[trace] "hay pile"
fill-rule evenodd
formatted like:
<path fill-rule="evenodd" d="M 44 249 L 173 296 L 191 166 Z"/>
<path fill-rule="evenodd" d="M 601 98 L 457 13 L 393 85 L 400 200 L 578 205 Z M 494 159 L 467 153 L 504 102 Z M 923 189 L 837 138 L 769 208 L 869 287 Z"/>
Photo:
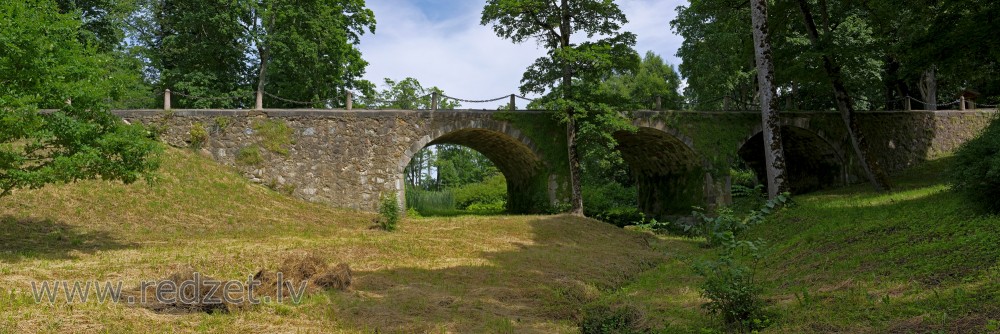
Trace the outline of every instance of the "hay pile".
<path fill-rule="evenodd" d="M 284 257 L 276 272 L 261 268 L 253 277 L 254 285 L 241 284 L 242 290 L 237 292 L 229 291 L 229 301 L 224 298 L 224 281 L 203 275 L 190 266 L 175 266 L 170 270 L 171 274 L 156 283 L 171 282 L 179 289 L 161 288 L 165 285 L 155 285 L 141 286 L 130 291 L 123 291 L 120 301 L 128 305 L 145 308 L 158 313 L 171 314 L 200 313 L 229 313 L 251 304 L 251 300 L 290 302 L 296 302 L 289 298 L 297 293 L 301 296 L 318 293 L 326 290 L 351 291 L 352 272 L 349 266 L 343 263 L 331 266 L 313 253 L 301 252 Z M 279 295 L 279 279 L 282 291 Z"/>

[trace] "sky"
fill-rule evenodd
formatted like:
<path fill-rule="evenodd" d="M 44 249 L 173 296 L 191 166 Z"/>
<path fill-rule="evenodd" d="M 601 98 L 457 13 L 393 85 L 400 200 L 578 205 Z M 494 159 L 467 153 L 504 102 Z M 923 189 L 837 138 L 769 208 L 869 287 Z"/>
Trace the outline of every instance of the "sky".
<path fill-rule="evenodd" d="M 532 40 L 518 45 L 496 36 L 490 27 L 480 25 L 481 10 L 485 4 L 485 0 L 367 0 L 366 5 L 375 12 L 377 24 L 375 33 L 363 35 L 359 47 L 369 64 L 365 78 L 382 88 L 384 78 L 399 80 L 409 77 L 417 78 L 424 87 L 438 86 L 448 95 L 469 100 L 484 100 L 517 93 L 521 77 L 527 67 L 546 52 Z M 638 35 L 636 49 L 641 54 L 652 50 L 674 66 L 681 64 L 675 54 L 683 39 L 672 32 L 668 23 L 676 16 L 675 7 L 686 4 L 684 0 L 616 0 L 629 21 L 623 28 Z M 494 109 L 505 102 L 494 102 L 483 104 L 462 103 L 462 107 Z"/>

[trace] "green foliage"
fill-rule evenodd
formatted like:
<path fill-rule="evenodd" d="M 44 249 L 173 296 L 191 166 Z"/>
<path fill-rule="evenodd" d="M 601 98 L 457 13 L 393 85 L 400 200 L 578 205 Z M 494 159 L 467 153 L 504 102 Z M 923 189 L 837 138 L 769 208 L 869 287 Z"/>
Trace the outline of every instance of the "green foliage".
<path fill-rule="evenodd" d="M 396 230 L 398 222 L 401 220 L 401 209 L 395 196 L 389 195 L 381 195 L 380 198 L 378 210 L 379 215 L 377 221 L 378 226 L 384 230 L 388 231 L 392 231 Z"/>
<path fill-rule="evenodd" d="M 499 203 L 506 203 L 507 196 L 506 179 L 501 173 L 488 178 L 483 182 L 470 184 L 454 189 L 455 203 L 459 209 L 467 209 L 474 204 L 487 205 L 495 205 Z"/>
<path fill-rule="evenodd" d="M 416 210 L 422 216 L 441 214 L 448 214 L 456 211 L 455 198 L 451 190 L 439 191 L 431 191 L 409 188 L 405 193 L 405 202 L 408 209 Z"/>
<path fill-rule="evenodd" d="M 202 123 L 198 122 L 194 122 L 191 127 L 189 131 L 189 142 L 192 148 L 200 148 L 207 142 L 209 138 L 209 134 L 205 127 Z"/>
<path fill-rule="evenodd" d="M 61 14 L 53 1 L 0 2 L 0 76 L 0 147 L 0 198 L 16 188 L 38 188 L 50 183 L 71 182 L 84 179 L 120 180 L 127 183 L 150 177 L 158 165 L 157 156 L 162 149 L 142 126 L 125 125 L 120 119 L 110 114 L 105 99 L 121 96 L 135 78 L 115 69 L 113 57 L 98 51 L 95 47 L 80 42 L 81 21 L 76 14 Z M 39 113 L 38 108 L 54 108 L 59 110 L 51 113 Z"/>
<path fill-rule="evenodd" d="M 644 219 L 643 214 L 637 209 L 638 205 L 636 201 L 637 197 L 636 187 L 626 187 L 617 182 L 612 181 L 597 185 L 588 184 L 584 184 L 583 189 L 583 196 L 585 204 L 585 214 L 590 217 L 607 222 L 620 227 L 641 223 Z"/>
<path fill-rule="evenodd" d="M 269 151 L 283 155 L 289 155 L 289 148 L 293 143 L 292 137 L 293 133 L 293 129 L 282 120 L 273 119 L 275 120 L 267 120 L 256 123 L 253 127 L 257 133 L 261 140 L 261 145 Z"/>
<path fill-rule="evenodd" d="M 1000 213 L 1000 119 L 994 119 L 979 136 L 963 144 L 955 153 L 955 158 L 952 166 L 948 173 L 952 187 L 980 210 L 990 213 Z"/>
<path fill-rule="evenodd" d="M 760 284 L 756 279 L 754 266 L 748 266 L 741 263 L 736 257 L 736 253 L 742 251 L 748 253 L 755 263 L 759 258 L 758 243 L 746 241 L 736 241 L 731 233 L 727 233 L 727 237 L 721 254 L 718 259 L 701 261 L 694 265 L 695 272 L 706 280 L 699 286 L 703 297 L 709 300 L 703 307 L 710 313 L 719 316 L 731 327 L 743 332 L 752 332 L 770 326 L 773 321 L 772 316 L 765 311 L 767 304 L 763 297 L 763 290 Z"/>
<path fill-rule="evenodd" d="M 359 98 L 358 102 L 360 106 L 370 109 L 390 109 L 413 110 L 431 110 L 432 102 L 431 92 L 437 92 L 439 96 L 445 93 L 437 87 L 424 88 L 416 78 L 408 77 L 400 81 L 396 81 L 388 78 L 384 78 L 384 88 L 371 96 L 367 96 Z M 439 97 L 438 110 L 451 110 L 461 106 L 460 102 Z"/>
<path fill-rule="evenodd" d="M 650 333 L 653 329 L 649 324 L 646 313 L 641 309 L 635 305 L 628 303 L 607 305 L 606 303 L 596 303 L 585 308 L 583 311 L 582 319 L 579 324 L 581 333 L 586 334 L 639 334 Z"/>
<path fill-rule="evenodd" d="M 484 215 L 496 215 L 503 214 L 507 209 L 507 205 L 506 201 L 498 201 L 500 202 L 484 203 L 476 202 L 469 205 L 465 210 L 471 214 Z"/>
<path fill-rule="evenodd" d="M 791 203 L 789 194 L 785 193 L 768 202 L 758 210 L 751 211 L 746 217 L 738 218 L 730 208 L 720 209 L 713 218 L 699 211 L 693 212 L 699 222 L 693 227 L 700 236 L 705 238 L 708 246 L 720 248 L 717 258 L 696 262 L 693 266 L 696 273 L 705 279 L 700 288 L 703 297 L 710 300 L 703 307 L 713 314 L 720 316 L 730 326 L 745 332 L 755 331 L 770 326 L 773 320 L 764 310 L 767 304 L 762 296 L 763 290 L 760 284 L 755 278 L 755 266 L 762 257 L 759 249 L 764 245 L 762 240 L 753 241 L 739 240 L 738 237 L 751 227 L 763 223 L 765 217 Z M 753 262 L 749 265 L 742 263 L 747 257 Z"/>
<path fill-rule="evenodd" d="M 600 87 L 601 91 L 615 96 L 623 102 L 624 110 L 654 110 L 656 106 L 656 98 L 661 97 L 661 107 L 665 110 L 678 110 L 682 108 L 683 99 L 679 92 L 681 80 L 673 66 L 664 62 L 663 58 L 648 50 L 635 72 L 616 73 L 603 81 Z"/>
<path fill-rule="evenodd" d="M 759 210 L 753 210 L 744 217 L 738 217 L 731 208 L 723 207 L 712 215 L 705 214 L 700 208 L 691 214 L 698 220 L 694 225 L 684 226 L 685 230 L 705 238 L 706 245 L 710 247 L 722 245 L 730 238 L 737 237 L 753 226 L 761 224 L 767 216 L 786 206 L 791 204 L 791 195 L 787 193 L 782 193 L 772 200 L 767 201 Z"/>
<path fill-rule="evenodd" d="M 221 133 L 225 132 L 230 126 L 232 123 L 232 118 L 227 116 L 218 116 L 213 119 L 214 127 L 216 132 Z"/>
<path fill-rule="evenodd" d="M 237 153 L 236 159 L 237 163 L 248 166 L 258 166 L 264 162 L 264 159 L 262 155 L 258 146 L 254 145 L 252 145 L 241 148 Z"/>

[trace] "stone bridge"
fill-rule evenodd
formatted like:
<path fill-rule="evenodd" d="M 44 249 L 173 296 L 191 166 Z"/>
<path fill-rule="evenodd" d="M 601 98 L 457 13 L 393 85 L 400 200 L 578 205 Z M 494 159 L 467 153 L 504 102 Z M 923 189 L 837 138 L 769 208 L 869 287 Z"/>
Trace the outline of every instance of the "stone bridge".
<path fill-rule="evenodd" d="M 569 199 L 565 129 L 548 112 L 467 110 L 446 111 L 356 110 L 264 110 L 130 110 L 114 112 L 127 121 L 145 123 L 159 133 L 162 141 L 176 147 L 194 147 L 223 164 L 235 167 L 250 179 L 310 201 L 367 211 L 375 210 L 380 196 L 395 196 L 404 203 L 404 168 L 416 152 L 430 145 L 447 143 L 467 146 L 488 156 L 506 177 L 508 184 L 508 210 L 513 213 L 535 213 L 559 211 Z M 640 208 L 655 216 L 689 213 L 692 206 L 711 206 L 730 202 L 730 166 L 741 161 L 763 175 L 763 147 L 759 114 L 750 112 L 723 112 L 641 111 L 629 113 L 637 131 L 615 133 L 623 158 L 630 166 L 638 186 Z M 864 132 L 882 166 L 892 173 L 922 161 L 948 153 L 983 129 L 996 112 L 985 110 L 949 111 L 863 112 L 859 115 Z M 789 176 L 794 192 L 804 192 L 860 181 L 861 172 L 838 112 L 788 112 L 781 115 Z"/>

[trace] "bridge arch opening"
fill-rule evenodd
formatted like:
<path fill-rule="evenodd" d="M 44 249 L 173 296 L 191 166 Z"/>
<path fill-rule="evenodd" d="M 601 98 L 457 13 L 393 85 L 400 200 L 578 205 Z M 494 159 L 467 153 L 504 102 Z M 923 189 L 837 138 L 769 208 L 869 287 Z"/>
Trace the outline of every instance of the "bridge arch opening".
<path fill-rule="evenodd" d="M 800 194 L 812 192 L 845 184 L 847 170 L 842 155 L 825 139 L 818 134 L 802 127 L 792 126 L 781 126 L 785 158 L 787 182 L 792 194 Z M 753 171 L 759 184 L 763 185 L 766 191 L 767 185 L 763 133 L 758 131 L 742 145 L 738 152 L 744 166 Z"/>
<path fill-rule="evenodd" d="M 690 144 L 680 139 L 678 134 L 673 134 L 653 127 L 639 127 L 636 132 L 620 131 L 613 135 L 617 142 L 617 148 L 628 165 L 635 182 L 638 196 L 637 201 L 640 210 L 649 217 L 665 218 L 688 215 L 695 206 L 703 207 L 706 203 L 705 194 L 705 176 L 703 163 Z"/>
<path fill-rule="evenodd" d="M 420 139 L 404 154 L 400 167 L 401 182 L 405 185 L 400 188 L 400 203 L 407 208 L 407 198 L 412 203 L 416 189 L 407 189 L 407 167 L 415 158 L 419 159 L 421 152 L 431 151 L 435 154 L 462 147 L 470 149 L 483 156 L 499 171 L 499 177 L 490 176 L 476 183 L 480 189 L 463 189 L 472 192 L 481 191 L 483 196 L 496 195 L 497 181 L 505 188 L 501 212 L 520 214 L 541 212 L 540 203 L 544 203 L 548 197 L 543 186 L 538 186 L 540 180 L 544 180 L 542 159 L 530 141 L 515 131 L 504 127 L 498 129 L 476 128 L 463 128 L 455 130 L 445 129 L 432 136 L 426 136 Z M 429 166 L 431 173 L 444 173 L 446 169 L 440 166 Z M 447 196 L 465 195 L 455 193 L 460 187 L 447 189 Z M 456 207 L 455 212 L 461 213 L 462 208 Z M 496 205 L 492 201 L 482 205 Z M 455 203 L 458 207 L 464 203 Z"/>

